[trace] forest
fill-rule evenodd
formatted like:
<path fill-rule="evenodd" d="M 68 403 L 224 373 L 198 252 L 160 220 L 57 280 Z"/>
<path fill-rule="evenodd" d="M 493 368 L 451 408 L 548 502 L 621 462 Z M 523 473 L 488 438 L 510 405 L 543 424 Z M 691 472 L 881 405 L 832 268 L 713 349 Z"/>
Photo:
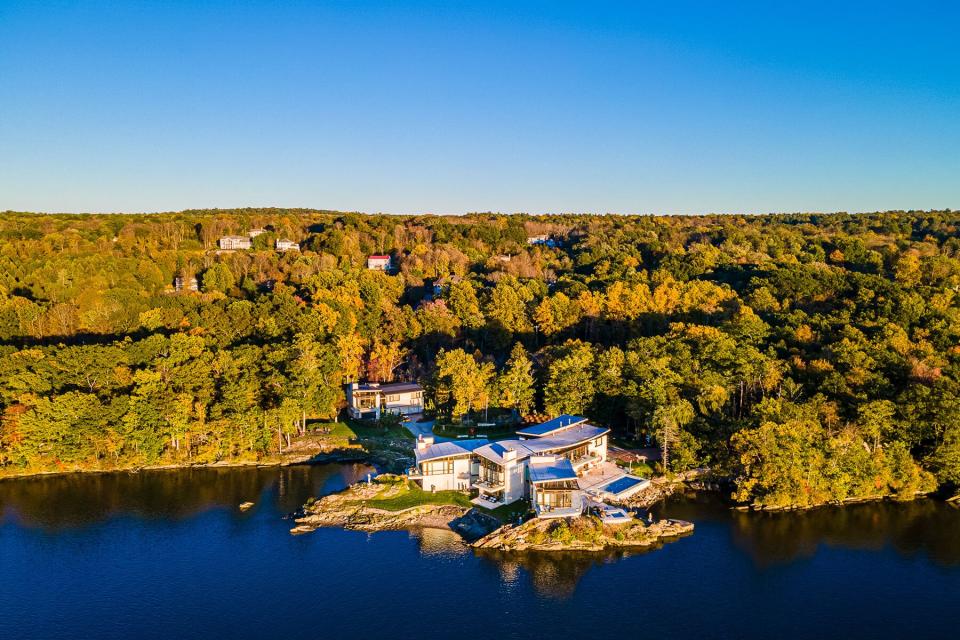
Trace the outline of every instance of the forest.
<path fill-rule="evenodd" d="M 0 214 L 0 475 L 270 459 L 314 420 L 334 420 L 344 409 L 344 384 L 357 380 L 422 382 L 431 414 L 454 422 L 493 408 L 531 420 L 563 413 L 581 414 L 611 428 L 619 441 L 663 447 L 668 472 L 709 465 L 734 479 L 736 501 L 782 507 L 890 495 L 903 497 L 960 484 L 960 212 L 668 216 L 546 215 L 387 216 L 312 210 L 242 209 L 149 214 Z M 217 238 L 263 229 L 249 250 L 219 251 Z M 366 269 L 369 254 L 389 254 L 395 268 L 386 273 Z M 274 251 L 275 239 L 298 241 L 301 251 Z M 177 279 L 198 282 L 198 290 L 173 287 Z"/>

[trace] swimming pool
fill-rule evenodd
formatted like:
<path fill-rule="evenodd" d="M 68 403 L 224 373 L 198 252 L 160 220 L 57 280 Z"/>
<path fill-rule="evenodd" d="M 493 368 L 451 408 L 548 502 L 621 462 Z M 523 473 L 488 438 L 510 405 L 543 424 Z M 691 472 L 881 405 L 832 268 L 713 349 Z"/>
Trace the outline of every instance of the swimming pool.
<path fill-rule="evenodd" d="M 624 476 L 604 486 L 602 490 L 613 495 L 617 495 L 632 488 L 645 481 L 642 479 L 630 476 Z"/>

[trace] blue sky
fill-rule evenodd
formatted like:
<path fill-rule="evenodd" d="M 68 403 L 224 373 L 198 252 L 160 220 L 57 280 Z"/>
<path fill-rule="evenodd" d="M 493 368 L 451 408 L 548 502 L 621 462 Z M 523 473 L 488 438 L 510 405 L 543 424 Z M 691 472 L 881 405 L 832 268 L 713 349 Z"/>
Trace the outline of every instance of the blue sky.
<path fill-rule="evenodd" d="M 456 2 L 262 2 L 0 1 L 0 209 L 47 211 L 157 211 L 187 208 L 278 205 L 399 213 L 486 211 L 664 213 L 868 210 L 960 207 L 960 47 L 955 43 L 960 7 L 956 2 Z"/>

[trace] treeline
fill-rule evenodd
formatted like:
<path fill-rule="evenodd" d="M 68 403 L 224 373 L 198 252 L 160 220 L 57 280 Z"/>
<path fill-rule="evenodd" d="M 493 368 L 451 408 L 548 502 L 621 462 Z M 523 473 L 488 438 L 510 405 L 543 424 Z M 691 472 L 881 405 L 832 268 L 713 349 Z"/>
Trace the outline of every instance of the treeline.
<path fill-rule="evenodd" d="M 582 413 L 613 428 L 621 438 L 664 446 L 673 471 L 709 463 L 738 477 L 738 498 L 760 504 L 784 505 L 913 492 L 960 482 L 960 391 L 956 370 L 960 347 L 960 214 L 948 211 L 863 214 L 669 217 L 635 216 L 371 216 L 320 211 L 267 209 L 138 215 L 66 215 L 0 214 L 0 392 L 3 414 L 0 464 L 7 473 L 60 468 L 106 468 L 155 463 L 260 458 L 274 454 L 312 418 L 333 419 L 343 407 L 343 384 L 354 379 L 416 379 L 428 386 L 431 409 L 451 421 L 492 408 L 528 414 Z M 218 252 L 217 237 L 265 228 L 250 251 Z M 389 275 L 365 270 L 367 255 L 387 252 L 398 269 Z M 197 278 L 200 292 L 173 292 L 176 278 Z M 300 242 L 301 252 L 273 252 L 276 237 Z"/>

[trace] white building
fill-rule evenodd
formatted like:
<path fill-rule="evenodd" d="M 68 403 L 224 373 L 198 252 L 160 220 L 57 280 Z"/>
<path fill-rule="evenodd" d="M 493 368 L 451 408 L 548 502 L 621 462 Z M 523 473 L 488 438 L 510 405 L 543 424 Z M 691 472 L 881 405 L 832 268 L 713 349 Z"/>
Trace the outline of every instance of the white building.
<path fill-rule="evenodd" d="M 246 236 L 223 236 L 218 241 L 218 247 L 222 250 L 246 250 L 251 249 L 252 245 L 251 239 Z"/>
<path fill-rule="evenodd" d="M 389 255 L 370 255 L 367 260 L 367 268 L 371 270 L 384 271 L 389 271 L 392 267 L 391 259 Z"/>
<path fill-rule="evenodd" d="M 622 472 L 613 472 L 598 483 L 592 478 L 587 483 L 586 476 L 606 464 L 609 429 L 588 424 L 586 418 L 564 415 L 541 424 L 519 430 L 517 434 L 521 438 L 492 442 L 477 440 L 461 440 L 434 444 L 432 438 L 420 438 L 415 454 L 417 467 L 411 470 L 407 477 L 419 482 L 425 490 L 469 490 L 477 493 L 473 504 L 491 509 L 527 498 L 539 517 L 567 517 L 579 515 L 588 501 L 586 487 L 604 486 L 618 479 L 633 478 Z"/>
<path fill-rule="evenodd" d="M 479 439 L 434 443 L 433 438 L 420 438 L 417 443 L 415 453 L 417 468 L 408 475 L 410 479 L 418 481 L 425 490 L 430 491 L 458 490 L 467 491 L 475 483 L 479 473 L 479 462 L 473 454 L 474 449 L 487 444 L 487 440 Z"/>
<path fill-rule="evenodd" d="M 250 239 L 252 239 L 267 232 L 267 230 L 263 228 L 256 228 L 248 231 L 248 235 Z"/>
<path fill-rule="evenodd" d="M 282 239 L 276 239 L 275 242 L 275 247 L 276 251 L 280 252 L 293 251 L 300 251 L 300 247 L 299 244 L 290 240 Z"/>
<path fill-rule="evenodd" d="M 381 384 L 372 383 L 353 383 L 348 385 L 346 392 L 349 415 L 356 419 L 379 419 L 382 413 L 393 413 L 405 415 L 417 414 L 423 412 L 423 389 L 419 384 L 406 382 Z"/>

